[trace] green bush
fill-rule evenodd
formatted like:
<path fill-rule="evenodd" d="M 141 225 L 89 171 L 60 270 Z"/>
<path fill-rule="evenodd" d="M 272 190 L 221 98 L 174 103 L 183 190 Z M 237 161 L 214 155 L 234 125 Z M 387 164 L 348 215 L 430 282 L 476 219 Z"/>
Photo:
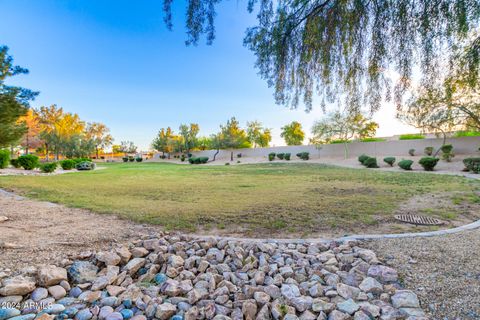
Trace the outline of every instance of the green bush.
<path fill-rule="evenodd" d="M 358 161 L 363 165 L 365 160 L 369 158 L 370 157 L 364 154 L 363 154 L 358 157 Z"/>
<path fill-rule="evenodd" d="M 370 137 L 372 138 L 366 138 L 360 139 L 360 142 L 379 142 L 386 141 L 386 139 L 384 138 Z"/>
<path fill-rule="evenodd" d="M 10 152 L 7 150 L 0 150 L 0 169 L 4 169 L 5 168 L 9 165 L 10 159 Z"/>
<path fill-rule="evenodd" d="M 241 158 L 242 157 L 242 153 L 238 153 L 237 156 L 237 158 Z"/>
<path fill-rule="evenodd" d="M 90 161 L 83 161 L 85 162 L 81 162 L 76 165 L 76 169 L 81 171 L 88 170 L 94 170 L 95 168 L 95 163 L 94 163 Z"/>
<path fill-rule="evenodd" d="M 296 156 L 301 159 L 304 160 L 309 160 L 309 152 L 300 152 L 302 153 L 297 153 Z"/>
<path fill-rule="evenodd" d="M 92 162 L 92 160 L 88 158 L 75 158 L 71 160 L 75 161 L 76 164 L 83 162 Z"/>
<path fill-rule="evenodd" d="M 71 159 L 67 159 L 60 162 L 60 166 L 61 166 L 63 170 L 71 170 L 75 167 L 77 163 L 73 160 Z"/>
<path fill-rule="evenodd" d="M 227 166 L 231 164 L 228 162 L 226 162 L 225 165 L 227 165 Z"/>
<path fill-rule="evenodd" d="M 46 163 L 40 164 L 40 170 L 45 173 L 50 173 L 55 171 L 57 167 L 57 163 L 55 162 L 48 162 L 50 163 Z"/>
<path fill-rule="evenodd" d="M 129 158 L 128 160 L 128 157 L 122 157 L 123 162 L 128 162 Z"/>
<path fill-rule="evenodd" d="M 399 140 L 410 140 L 425 139 L 425 136 L 421 134 L 402 134 L 404 135 L 400 135 Z"/>
<path fill-rule="evenodd" d="M 454 137 L 475 137 L 480 136 L 480 131 L 459 131 L 455 133 Z"/>
<path fill-rule="evenodd" d="M 368 157 L 363 163 L 364 166 L 368 168 L 378 168 L 377 159 L 373 157 Z"/>
<path fill-rule="evenodd" d="M 207 163 L 209 158 L 207 157 L 190 157 L 188 160 L 190 164 L 203 164 Z"/>
<path fill-rule="evenodd" d="M 20 168 L 21 166 L 18 160 L 19 159 L 11 159 L 10 162 L 11 165 L 16 168 Z"/>
<path fill-rule="evenodd" d="M 184 162 L 186 158 L 184 154 L 182 154 L 180 159 L 183 163 Z"/>
<path fill-rule="evenodd" d="M 268 157 L 269 161 L 273 161 L 275 159 L 276 153 L 272 153 L 274 152 L 270 153 L 269 152 Z"/>
<path fill-rule="evenodd" d="M 392 168 L 394 164 L 396 160 L 396 158 L 394 157 L 385 157 L 383 160 L 384 162 L 388 164 L 389 164 Z"/>
<path fill-rule="evenodd" d="M 291 157 L 291 153 L 285 153 L 285 157 L 284 155 L 285 160 L 290 161 Z"/>
<path fill-rule="evenodd" d="M 415 154 L 415 149 L 412 148 L 411 150 L 410 148 L 408 152 L 410 156 L 414 156 Z"/>
<path fill-rule="evenodd" d="M 450 162 L 453 157 L 455 156 L 453 152 L 453 145 L 449 144 L 445 144 L 447 145 L 444 145 L 440 148 L 442 152 L 442 159 L 448 162 Z"/>
<path fill-rule="evenodd" d="M 37 156 L 33 155 L 23 155 L 17 158 L 21 166 L 22 167 L 26 170 L 32 170 L 38 167 L 39 165 L 39 159 Z"/>
<path fill-rule="evenodd" d="M 478 158 L 465 158 L 463 161 L 463 162 L 465 166 L 465 171 L 471 171 L 474 173 L 480 173 L 480 158 L 476 157 Z"/>
<path fill-rule="evenodd" d="M 278 153 L 275 155 L 279 158 L 277 159 L 283 160 L 285 155 L 284 153 Z"/>
<path fill-rule="evenodd" d="M 136 159 L 132 156 L 129 156 L 128 159 L 129 162 L 134 162 L 135 160 Z"/>
<path fill-rule="evenodd" d="M 430 146 L 429 147 L 425 147 L 424 151 L 426 155 L 431 156 L 433 154 L 434 148 Z"/>
<path fill-rule="evenodd" d="M 138 162 L 142 162 L 143 160 L 143 158 L 142 157 L 139 157 L 135 158 L 135 161 Z"/>
<path fill-rule="evenodd" d="M 424 157 L 419 160 L 419 164 L 423 167 L 425 171 L 433 171 L 439 160 L 438 158 L 432 157 Z"/>
<path fill-rule="evenodd" d="M 411 160 L 400 160 L 402 161 L 398 162 L 398 166 L 403 169 L 406 170 L 412 170 L 411 165 L 412 167 L 413 161 Z"/>

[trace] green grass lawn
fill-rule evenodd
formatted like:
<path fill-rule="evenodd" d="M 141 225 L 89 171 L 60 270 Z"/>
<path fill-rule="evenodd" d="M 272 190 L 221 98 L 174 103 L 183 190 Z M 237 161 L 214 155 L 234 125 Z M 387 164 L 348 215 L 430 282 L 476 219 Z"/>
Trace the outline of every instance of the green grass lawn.
<path fill-rule="evenodd" d="M 371 226 L 392 215 L 399 203 L 415 195 L 459 191 L 470 195 L 479 190 L 479 183 L 459 177 L 429 174 L 381 172 L 373 169 L 348 169 L 315 164 L 282 164 L 278 163 L 270 164 L 227 166 L 178 165 L 161 163 L 124 163 L 118 164 L 105 164 L 107 169 L 50 176 L 0 176 L 0 187 L 22 193 L 30 197 L 61 203 L 74 207 L 87 208 L 100 213 L 113 213 L 138 222 L 158 224 L 167 228 L 192 231 L 212 228 L 242 231 L 246 233 L 291 232 L 309 234 L 339 227 L 361 231 L 362 226 Z"/>

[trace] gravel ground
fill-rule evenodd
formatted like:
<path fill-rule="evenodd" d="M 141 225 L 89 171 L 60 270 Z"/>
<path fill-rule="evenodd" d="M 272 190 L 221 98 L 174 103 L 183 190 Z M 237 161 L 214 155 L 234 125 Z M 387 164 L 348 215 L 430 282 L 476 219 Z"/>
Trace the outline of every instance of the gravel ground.
<path fill-rule="evenodd" d="M 480 319 L 480 229 L 452 235 L 426 238 L 391 239 L 377 240 L 367 243 L 368 247 L 376 252 L 379 257 L 398 270 L 406 286 L 415 291 L 420 299 L 425 310 L 430 313 L 433 319 L 451 320 L 456 319 Z"/>

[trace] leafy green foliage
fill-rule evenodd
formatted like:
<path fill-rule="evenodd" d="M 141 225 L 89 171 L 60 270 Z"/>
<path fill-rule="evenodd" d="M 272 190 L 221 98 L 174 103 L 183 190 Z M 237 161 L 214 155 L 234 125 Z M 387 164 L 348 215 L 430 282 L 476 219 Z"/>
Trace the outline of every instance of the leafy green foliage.
<path fill-rule="evenodd" d="M 268 146 L 272 139 L 271 133 L 271 129 L 265 128 L 264 128 L 260 122 L 256 121 L 251 121 L 253 122 L 247 122 L 247 133 L 248 141 L 255 147 L 259 146 L 260 147 L 268 147 Z"/>
<path fill-rule="evenodd" d="M 304 160 L 309 160 L 309 152 L 299 152 L 301 153 L 297 153 L 296 156 L 301 159 Z"/>
<path fill-rule="evenodd" d="M 378 168 L 377 159 L 374 157 L 369 157 L 364 160 L 363 165 L 368 168 Z"/>
<path fill-rule="evenodd" d="M 358 161 L 363 165 L 364 161 L 370 157 L 364 154 L 363 154 L 358 157 Z"/>
<path fill-rule="evenodd" d="M 63 170 L 71 170 L 76 167 L 77 162 L 75 160 L 71 159 L 67 159 L 60 161 L 60 166 L 61 166 Z"/>
<path fill-rule="evenodd" d="M 14 168 L 21 168 L 21 166 L 18 160 L 19 159 L 12 159 L 11 158 L 10 163 Z"/>
<path fill-rule="evenodd" d="M 276 155 L 278 159 L 283 160 L 285 155 L 285 153 L 277 153 Z"/>
<path fill-rule="evenodd" d="M 3 169 L 7 167 L 9 163 L 10 159 L 10 152 L 7 150 L 1 150 L 0 148 L 0 169 Z"/>
<path fill-rule="evenodd" d="M 424 152 L 426 155 L 431 156 L 433 154 L 434 148 L 430 146 L 426 147 L 425 146 Z"/>
<path fill-rule="evenodd" d="M 379 142 L 386 141 L 386 139 L 384 138 L 373 137 L 369 137 L 367 138 L 362 138 L 358 141 L 363 142 Z"/>
<path fill-rule="evenodd" d="M 425 171 L 433 171 L 439 160 L 438 158 L 432 157 L 424 157 L 419 160 L 419 164 L 423 167 Z"/>
<path fill-rule="evenodd" d="M 448 162 L 451 162 L 451 159 L 455 156 L 453 152 L 453 145 L 449 144 L 444 144 L 446 145 L 441 145 L 443 146 L 439 149 L 442 151 L 442 159 Z"/>
<path fill-rule="evenodd" d="M 122 161 L 124 162 L 128 162 L 129 160 L 129 158 L 127 157 L 122 157 Z"/>
<path fill-rule="evenodd" d="M 300 123 L 296 121 L 294 121 L 289 124 L 282 127 L 280 136 L 284 139 L 286 144 L 290 146 L 291 145 L 300 145 L 302 144 L 305 137 L 305 134 Z"/>
<path fill-rule="evenodd" d="M 44 173 L 51 173 L 55 171 L 57 167 L 57 163 L 55 162 L 47 162 L 49 163 L 44 163 L 39 166 L 41 171 Z"/>
<path fill-rule="evenodd" d="M 383 160 L 384 162 L 388 164 L 389 164 L 392 168 L 394 164 L 396 160 L 396 158 L 394 157 L 385 157 Z"/>
<path fill-rule="evenodd" d="M 285 153 L 285 157 L 284 155 L 285 160 L 290 161 L 291 157 L 291 153 Z"/>
<path fill-rule="evenodd" d="M 269 152 L 268 157 L 269 161 L 273 161 L 275 159 L 276 153 L 272 153 L 274 152 L 270 153 Z"/>
<path fill-rule="evenodd" d="M 26 170 L 32 170 L 38 167 L 39 167 L 39 159 L 37 156 L 33 155 L 23 155 L 19 157 L 18 158 L 19 164 Z"/>
<path fill-rule="evenodd" d="M 456 133 L 455 131 L 454 137 L 476 137 L 480 136 L 480 131 L 457 131 Z"/>
<path fill-rule="evenodd" d="M 76 169 L 80 171 L 85 171 L 94 170 L 96 166 L 95 163 L 94 163 L 90 161 L 84 161 L 76 164 Z"/>
<path fill-rule="evenodd" d="M 470 171 L 474 173 L 480 173 L 480 158 L 465 158 L 463 161 L 463 162 L 465 166 L 465 171 Z"/>
<path fill-rule="evenodd" d="M 399 140 L 412 140 L 425 139 L 425 136 L 421 134 L 403 134 L 399 136 Z"/>
<path fill-rule="evenodd" d="M 407 160 L 405 159 L 398 162 L 398 166 L 403 169 L 406 170 L 412 170 L 411 165 L 412 167 L 413 161 L 411 160 Z"/>
<path fill-rule="evenodd" d="M 143 158 L 141 157 L 136 157 L 135 160 L 137 162 L 142 162 L 143 160 Z"/>
<path fill-rule="evenodd" d="M 186 158 L 184 154 L 182 154 L 180 158 L 181 161 L 184 162 Z"/>
<path fill-rule="evenodd" d="M 190 164 L 203 164 L 207 163 L 209 158 L 207 157 L 193 157 L 193 156 L 188 159 L 188 160 Z"/>

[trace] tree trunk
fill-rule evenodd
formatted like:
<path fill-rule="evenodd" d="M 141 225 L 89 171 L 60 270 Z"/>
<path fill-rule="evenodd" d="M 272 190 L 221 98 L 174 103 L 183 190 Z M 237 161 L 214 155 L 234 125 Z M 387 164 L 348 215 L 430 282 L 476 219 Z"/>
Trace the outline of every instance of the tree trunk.
<path fill-rule="evenodd" d="M 45 143 L 46 160 L 46 162 L 49 162 L 49 152 L 48 145 L 49 144 Z"/>
<path fill-rule="evenodd" d="M 99 157 L 99 150 L 97 146 L 96 148 L 96 158 L 98 161 Z"/>
<path fill-rule="evenodd" d="M 26 145 L 25 154 L 28 155 L 29 153 L 29 134 L 27 129 L 26 140 Z"/>
<path fill-rule="evenodd" d="M 344 145 L 344 156 L 346 160 L 348 157 L 348 143 L 345 142 Z"/>
<path fill-rule="evenodd" d="M 217 154 L 218 156 L 219 150 L 220 149 L 217 149 L 215 155 L 214 153 L 213 160 L 211 161 L 215 161 Z"/>
<path fill-rule="evenodd" d="M 231 161 L 235 160 L 233 158 L 233 149 L 231 152 Z"/>

